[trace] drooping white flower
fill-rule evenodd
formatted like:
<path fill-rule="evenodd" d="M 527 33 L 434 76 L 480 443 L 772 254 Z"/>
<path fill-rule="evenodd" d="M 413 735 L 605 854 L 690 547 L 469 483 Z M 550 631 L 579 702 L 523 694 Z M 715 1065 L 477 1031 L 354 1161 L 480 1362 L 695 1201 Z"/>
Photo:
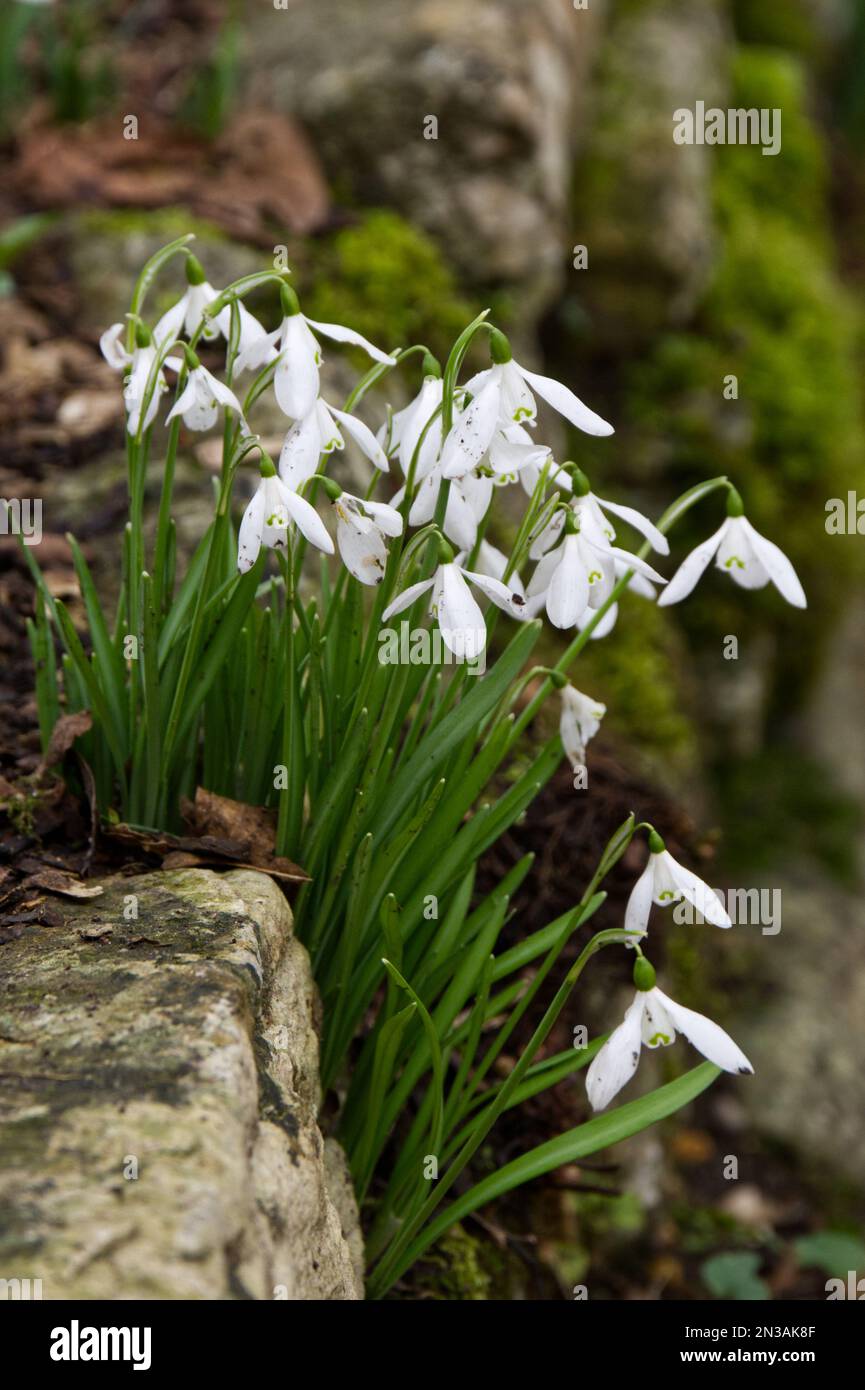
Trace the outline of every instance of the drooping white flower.
<path fill-rule="evenodd" d="M 663 839 L 653 830 L 649 838 L 650 855 L 646 867 L 631 891 L 625 914 L 625 929 L 630 932 L 646 933 L 652 904 L 667 907 L 685 898 L 707 922 L 722 928 L 732 927 L 731 919 L 714 891 L 699 877 L 676 861 L 665 847 Z"/>
<path fill-rule="evenodd" d="M 624 1020 L 611 1034 L 591 1063 L 586 1080 L 588 1098 L 594 1110 L 603 1110 L 633 1076 L 637 1069 L 642 1045 L 651 1048 L 671 1045 L 680 1031 L 702 1055 L 725 1072 L 750 1075 L 754 1070 L 747 1057 L 723 1029 L 706 1017 L 677 1003 L 654 985 L 654 971 L 650 966 L 642 978 L 652 982 L 651 987 L 638 987 L 633 1001 L 624 1015 Z M 649 966 L 646 960 L 638 960 L 638 966 Z"/>
<path fill-rule="evenodd" d="M 487 634 L 483 615 L 467 584 L 467 579 L 504 611 L 515 617 L 521 616 L 519 596 L 498 580 L 464 569 L 453 560 L 447 560 L 439 564 L 433 577 L 411 585 L 393 600 L 382 615 L 383 623 L 408 608 L 423 594 L 431 591 L 430 611 L 436 619 L 446 646 L 458 658 L 469 661 L 475 659 L 485 647 Z"/>
<path fill-rule="evenodd" d="M 262 546 L 279 549 L 288 546 L 288 526 L 293 522 L 308 541 L 327 554 L 334 554 L 333 543 L 318 514 L 308 501 L 285 485 L 277 475 L 271 464 L 263 463 L 261 481 L 243 516 L 238 535 L 238 569 L 245 573 L 255 564 Z"/>
<path fill-rule="evenodd" d="M 120 321 L 111 325 L 101 334 L 99 342 L 100 350 L 106 362 L 115 370 L 121 371 L 126 369 L 132 361 L 132 355 L 125 346 L 126 325 Z"/>
<path fill-rule="evenodd" d="M 758 533 L 743 514 L 741 497 L 731 489 L 727 518 L 715 534 L 697 546 L 682 562 L 659 601 L 660 605 L 665 606 L 679 602 L 690 594 L 714 556 L 717 568 L 729 575 L 739 586 L 748 589 L 761 589 L 771 581 L 786 600 L 797 608 L 807 608 L 807 600 L 793 565 L 779 547 Z"/>
<path fill-rule="evenodd" d="M 613 433 L 613 427 L 582 403 L 570 389 L 551 378 L 530 372 L 513 359 L 508 341 L 497 329 L 491 332 L 492 366 L 472 379 L 464 389 L 474 397 L 467 408 L 460 413 L 446 439 L 442 451 L 442 465 L 445 478 L 458 477 L 476 467 L 489 447 L 495 431 L 517 424 L 533 423 L 536 418 L 535 392 L 580 430 L 593 435 L 606 436 Z"/>
<path fill-rule="evenodd" d="M 328 404 L 318 396 L 307 414 L 296 421 L 287 432 L 279 460 L 279 474 L 288 486 L 297 489 L 316 472 L 321 455 L 346 448 L 343 430 L 352 437 L 366 456 L 378 470 L 389 471 L 389 464 L 386 454 L 368 426 L 357 417 Z"/>
<path fill-rule="evenodd" d="M 159 370 L 148 401 L 143 426 L 141 422 L 149 381 L 158 356 L 158 348 L 144 323 L 137 322 L 135 332 L 135 346 L 130 354 L 125 344 L 127 328 L 122 322 L 113 324 L 100 336 L 100 349 L 105 360 L 113 369 L 125 372 L 124 401 L 127 413 L 127 428 L 130 435 L 137 434 L 140 426 L 145 431 L 154 421 L 162 395 L 168 388 L 163 369 L 165 365 L 178 372 L 183 364 L 177 357 L 166 357 Z"/>
<path fill-rule="evenodd" d="M 581 530 L 571 529 L 577 522 L 569 515 L 566 533 L 559 547 L 545 554 L 539 562 L 527 588 L 530 614 L 535 615 L 545 606 L 550 622 L 562 629 L 574 627 L 588 608 L 594 610 L 600 607 L 610 596 L 617 581 L 617 564 L 633 571 L 654 583 L 665 584 L 664 578 L 637 556 L 610 545 L 597 543 Z"/>
<path fill-rule="evenodd" d="M 581 531 L 596 544 L 612 544 L 616 538 L 615 530 L 605 513 L 609 513 L 621 519 L 642 534 L 656 552 L 663 555 L 669 554 L 669 543 L 663 533 L 637 509 L 600 498 L 591 491 L 583 471 L 567 466 L 558 470 L 550 480 L 553 486 L 573 491 L 570 506 L 579 518 Z M 554 545 L 560 534 L 566 518 L 565 511 L 558 510 L 534 540 L 530 552 L 530 558 L 538 559 Z"/>
<path fill-rule="evenodd" d="M 164 313 L 156 325 L 153 336 L 158 347 L 177 338 L 184 332 L 190 340 L 201 327 L 201 337 L 209 342 L 220 334 L 228 341 L 231 325 L 231 305 L 226 306 L 213 318 L 204 316 L 206 309 L 219 297 L 219 293 L 206 279 L 200 263 L 194 256 L 188 256 L 185 264 L 187 287 L 181 298 Z M 239 316 L 239 333 L 238 352 L 250 350 L 253 344 L 265 336 L 264 328 L 238 297 L 236 302 Z"/>
<path fill-rule="evenodd" d="M 337 544 L 344 563 L 352 575 L 365 585 L 378 585 L 384 576 L 387 559 L 387 550 L 384 538 L 400 536 L 403 529 L 403 519 L 400 513 L 388 505 L 364 499 L 342 492 L 332 500 L 337 517 Z"/>
<path fill-rule="evenodd" d="M 220 407 L 230 409 L 242 418 L 242 408 L 234 393 L 199 363 L 193 354 L 189 354 L 189 359 L 197 363 L 191 368 L 186 386 L 166 418 L 166 424 L 180 414 L 188 429 L 200 431 L 209 429 L 216 423 Z"/>
<path fill-rule="evenodd" d="M 586 745 L 598 731 L 607 706 L 577 690 L 570 683 L 561 688 L 560 734 L 565 752 L 575 772 L 585 764 Z"/>
<path fill-rule="evenodd" d="M 277 360 L 274 383 L 277 402 L 285 414 L 295 421 L 309 415 L 319 394 L 319 368 L 322 360 L 321 349 L 313 330 L 336 341 L 361 346 L 376 362 L 395 366 L 396 359 L 384 353 L 355 331 L 342 325 L 315 321 L 302 314 L 294 291 L 284 285 L 282 292 L 284 318 L 276 330 L 259 338 L 244 352 L 238 355 L 236 366 L 238 371 L 262 366 L 271 361 Z"/>
<path fill-rule="evenodd" d="M 414 483 L 418 484 L 435 466 L 441 446 L 441 429 L 438 420 L 434 418 L 440 410 L 443 392 L 442 376 L 429 373 L 424 379 L 421 389 L 410 404 L 391 417 L 389 433 L 385 423 L 377 433 L 378 442 L 383 446 L 387 440 L 390 456 L 397 457 L 404 476 L 408 478 L 412 459 L 417 449 Z"/>

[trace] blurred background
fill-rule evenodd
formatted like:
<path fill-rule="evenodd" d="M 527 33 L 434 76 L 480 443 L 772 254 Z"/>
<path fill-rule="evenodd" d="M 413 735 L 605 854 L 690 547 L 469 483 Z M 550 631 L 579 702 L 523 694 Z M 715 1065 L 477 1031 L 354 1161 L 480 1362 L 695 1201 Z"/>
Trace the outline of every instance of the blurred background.
<path fill-rule="evenodd" d="M 862 366 L 865 311 L 865 3 L 861 0 L 497 0 L 298 0 L 249 7 L 181 0 L 45 3 L 0 3 L 0 495 L 45 497 L 43 562 L 59 592 L 75 585 L 63 532 L 74 529 L 110 588 L 126 498 L 116 378 L 97 354 L 98 333 L 125 312 L 133 278 L 150 251 L 188 229 L 216 288 L 284 251 L 309 315 L 350 323 L 383 347 L 423 340 L 440 354 L 474 313 L 488 305 L 526 364 L 559 377 L 617 427 L 612 440 L 569 439 L 544 418 L 545 437 L 586 469 L 598 493 L 656 515 L 692 482 L 726 472 L 742 490 L 751 521 L 790 554 L 810 599 L 805 615 L 788 608 L 774 589 L 747 595 L 711 571 L 685 606 L 664 611 L 628 595 L 613 638 L 592 644 L 574 681 L 610 707 L 590 754 L 590 790 L 576 793 L 566 772 L 545 791 L 520 831 L 482 867 L 491 879 L 529 845 L 539 856 L 512 931 L 539 925 L 578 897 L 597 848 L 630 809 L 656 818 L 672 849 L 717 886 L 780 892 L 780 931 L 745 924 L 726 934 L 660 921 L 652 934 L 665 988 L 726 1025 L 757 1064 L 754 1080 L 720 1083 L 673 1122 L 616 1150 L 606 1165 L 556 1174 L 451 1235 L 406 1292 L 419 1298 L 568 1297 L 575 1283 L 604 1298 L 823 1298 L 828 1275 L 865 1274 L 865 906 L 861 893 L 865 853 L 865 509 L 856 535 L 856 500 L 864 498 Z M 696 105 L 780 109 L 781 149 L 675 144 L 672 112 Z M 7 729 L 26 714 L 32 677 L 21 634 L 28 589 L 7 540 L 0 552 L 0 634 Z M 585 1116 L 581 1083 L 510 1124 L 484 1161 L 493 1164 Z M 187 439 L 180 477 L 179 534 L 193 541 L 208 507 L 212 447 Z M 627 999 L 627 961 L 599 969 L 577 1023 L 609 1028 Z M 720 524 L 722 505 L 708 500 L 673 535 L 672 562 Z M 677 1074 L 692 1060 L 683 1046 L 642 1064 L 639 1086 Z M 852 495 L 853 535 L 827 532 L 827 502 Z M 635 852 L 606 911 L 615 920 L 642 860 Z M 152 302 L 154 317 L 177 293 L 169 278 Z M 270 321 L 276 307 L 263 298 L 250 305 Z"/>

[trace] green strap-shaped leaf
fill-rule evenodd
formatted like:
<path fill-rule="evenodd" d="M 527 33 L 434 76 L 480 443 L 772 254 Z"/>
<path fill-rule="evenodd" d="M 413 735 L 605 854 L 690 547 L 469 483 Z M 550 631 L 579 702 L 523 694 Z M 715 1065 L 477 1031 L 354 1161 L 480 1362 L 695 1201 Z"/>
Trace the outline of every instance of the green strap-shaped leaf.
<path fill-rule="evenodd" d="M 482 1206 L 521 1185 L 564 1165 L 586 1157 L 632 1136 L 673 1113 L 692 1100 L 710 1085 L 720 1073 L 720 1069 L 708 1062 L 703 1062 L 682 1077 L 636 1100 L 626 1103 L 536 1147 L 488 1176 L 450 1204 L 423 1230 L 402 1257 L 393 1273 L 391 1282 L 397 1278 L 452 1226 Z M 377 1297 L 388 1290 L 373 1286 Z"/>

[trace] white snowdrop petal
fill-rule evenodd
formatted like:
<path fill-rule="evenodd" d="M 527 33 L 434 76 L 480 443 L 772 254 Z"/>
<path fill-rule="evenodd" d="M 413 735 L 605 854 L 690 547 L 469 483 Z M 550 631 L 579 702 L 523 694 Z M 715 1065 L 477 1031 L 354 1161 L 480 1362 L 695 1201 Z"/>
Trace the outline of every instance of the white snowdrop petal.
<path fill-rule="evenodd" d="M 677 1003 L 656 988 L 651 993 L 657 995 L 676 1027 L 704 1057 L 728 1073 L 753 1074 L 753 1067 L 744 1053 L 722 1028 L 706 1017 Z"/>
<path fill-rule="evenodd" d="M 440 566 L 441 591 L 438 601 L 437 621 L 445 644 L 454 655 L 465 660 L 473 660 L 483 650 L 486 640 L 486 630 L 482 612 L 472 595 L 462 574 L 454 563 Z"/>
<path fill-rule="evenodd" d="M 305 416 L 295 421 L 287 433 L 280 454 L 278 468 L 280 477 L 287 486 L 294 490 L 298 489 L 315 474 L 322 450 L 317 411 L 313 409 Z"/>
<path fill-rule="evenodd" d="M 716 553 L 727 530 L 727 520 L 716 533 L 700 544 L 684 559 L 658 599 L 659 606 L 668 606 L 684 599 L 690 594 Z"/>
<path fill-rule="evenodd" d="M 277 402 L 284 413 L 294 420 L 305 415 L 314 407 L 319 391 L 318 346 L 300 315 L 293 315 L 286 319 L 283 325 L 280 357 L 274 376 L 274 385 Z"/>
<path fill-rule="evenodd" d="M 792 605 L 803 609 L 807 607 L 807 601 L 802 585 L 790 560 L 777 545 L 756 531 L 746 518 L 742 518 L 745 528 L 757 555 L 772 582 L 787 601 Z"/>
<path fill-rule="evenodd" d="M 669 853 L 665 852 L 668 856 L 668 864 L 672 880 L 680 895 L 687 899 L 704 918 L 707 922 L 722 928 L 730 928 L 733 923 L 714 890 L 695 874 L 677 862 Z"/>
<path fill-rule="evenodd" d="M 499 377 L 492 375 L 480 392 L 456 421 L 445 442 L 442 452 L 442 471 L 445 478 L 459 477 L 473 469 L 479 462 L 488 448 L 498 422 L 501 390 Z"/>
<path fill-rule="evenodd" d="M 246 572 L 253 566 L 260 552 L 264 517 L 265 498 L 263 486 L 260 485 L 245 510 L 238 533 L 238 550 L 237 565 L 240 572 Z"/>
<path fill-rule="evenodd" d="M 321 519 L 312 505 L 297 493 L 291 490 L 280 481 L 279 485 L 280 497 L 291 518 L 307 540 L 325 553 L 334 554 L 333 543 Z"/>
<path fill-rule="evenodd" d="M 605 511 L 609 512 L 618 517 L 630 525 L 644 536 L 658 553 L 665 555 L 669 555 L 669 543 L 665 535 L 647 518 L 641 513 L 632 507 L 613 503 L 604 499 L 596 498 L 597 504 Z"/>
<path fill-rule="evenodd" d="M 547 592 L 546 607 L 551 622 L 562 630 L 575 626 L 578 618 L 589 603 L 589 583 L 586 571 L 581 561 L 576 536 L 566 536 L 562 547 L 553 554 L 561 555 L 560 562 L 553 571 Z"/>
<path fill-rule="evenodd" d="M 411 585 L 395 598 L 382 613 L 382 623 L 386 623 L 390 618 L 412 606 L 415 601 L 424 593 L 432 589 L 435 582 L 435 578 L 430 578 Z"/>
<path fill-rule="evenodd" d="M 122 323 L 115 323 L 103 332 L 99 341 L 100 350 L 107 363 L 116 370 L 123 370 L 130 364 L 131 357 L 124 345 L 124 337 L 127 327 Z"/>
<path fill-rule="evenodd" d="M 403 516 L 391 505 L 378 502 L 365 500 L 362 504 L 366 511 L 373 519 L 378 527 L 389 537 L 396 537 L 402 534 L 403 528 Z"/>
<path fill-rule="evenodd" d="M 613 427 L 585 405 L 569 388 L 551 378 L 533 373 L 520 366 L 519 371 L 530 387 L 559 413 L 584 432 L 597 436 L 608 436 L 614 433 Z"/>
<path fill-rule="evenodd" d="M 389 463 L 387 456 L 371 430 L 364 422 L 355 416 L 337 409 L 332 406 L 327 406 L 330 413 L 343 425 L 345 429 L 352 437 L 366 456 L 374 465 L 378 469 L 384 472 L 389 472 Z"/>
<path fill-rule="evenodd" d="M 586 1084 L 589 1101 L 595 1111 L 602 1111 L 615 1096 L 632 1078 L 638 1066 L 641 1047 L 641 1025 L 643 1010 L 643 996 L 639 993 L 626 1011 L 623 1023 L 616 1028 L 594 1058 L 587 1073 Z"/>
<path fill-rule="evenodd" d="M 650 855 L 648 863 L 632 889 L 626 908 L 624 925 L 625 931 L 643 934 L 647 931 L 654 890 L 654 856 Z"/>
<path fill-rule="evenodd" d="M 376 347 L 359 333 L 345 326 L 333 323 L 315 321 L 298 314 L 311 329 L 335 341 L 352 344 L 361 347 L 377 362 L 388 365 L 396 365 L 397 359 L 385 353 Z"/>

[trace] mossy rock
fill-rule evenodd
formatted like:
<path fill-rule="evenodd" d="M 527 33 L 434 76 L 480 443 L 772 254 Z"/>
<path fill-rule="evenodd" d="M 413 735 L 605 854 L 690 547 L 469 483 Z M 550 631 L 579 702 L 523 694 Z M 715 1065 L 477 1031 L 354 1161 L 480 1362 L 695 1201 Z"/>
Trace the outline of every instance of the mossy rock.
<path fill-rule="evenodd" d="M 446 355 L 455 338 L 479 310 L 463 297 L 455 275 L 434 240 L 394 212 L 378 209 L 360 215 L 353 224 L 307 246 L 298 272 L 304 310 L 314 319 L 347 323 L 378 344 L 390 347 L 425 342 L 440 358 Z"/>

